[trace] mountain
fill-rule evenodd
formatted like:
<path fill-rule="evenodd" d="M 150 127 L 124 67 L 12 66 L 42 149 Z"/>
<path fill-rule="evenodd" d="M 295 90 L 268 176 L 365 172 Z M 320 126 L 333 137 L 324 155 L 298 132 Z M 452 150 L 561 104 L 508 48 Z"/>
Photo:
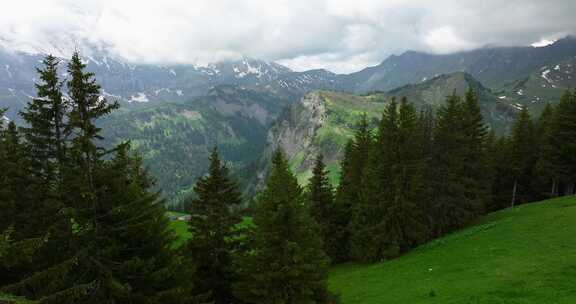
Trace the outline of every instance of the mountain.
<path fill-rule="evenodd" d="M 412 51 L 408 51 L 398 56 L 390 56 L 380 64 L 349 75 L 344 76 L 346 82 L 358 92 L 364 92 L 374 90 L 390 90 L 408 84 L 421 82 L 442 74 L 464 71 L 468 73 L 490 88 L 499 88 L 506 84 L 519 80 L 542 69 L 542 67 L 560 63 L 576 56 L 576 37 L 567 37 L 545 47 L 488 47 L 470 51 L 439 55 Z"/>
<path fill-rule="evenodd" d="M 427 105 L 433 108 L 439 108 L 444 102 L 446 97 L 454 93 L 461 96 L 470 88 L 477 94 L 484 119 L 497 133 L 504 133 L 508 131 L 512 124 L 515 114 L 518 109 L 515 106 L 503 101 L 471 75 L 464 72 L 457 72 L 453 73 L 440 75 L 421 83 L 408 85 L 392 90 L 386 93 L 388 98 L 393 97 L 399 98 L 406 97 L 412 102 L 421 107 Z"/>
<path fill-rule="evenodd" d="M 188 193 L 198 177 L 207 171 L 209 151 L 217 146 L 222 156 L 233 170 L 243 167 L 256 160 L 265 146 L 266 133 L 270 124 L 289 102 L 267 92 L 259 92 L 235 86 L 218 86 L 210 91 L 207 95 L 188 102 L 176 103 L 152 103 L 133 109 L 123 108 L 100 121 L 108 145 L 130 139 L 133 147 L 142 155 L 144 163 L 156 179 L 156 188 L 162 191 L 170 200 Z"/>
<path fill-rule="evenodd" d="M 389 57 L 380 64 L 351 74 L 341 75 L 324 70 L 315 70 L 296 72 L 276 63 L 246 57 L 200 66 L 191 64 L 159 65 L 129 63 L 111 56 L 102 50 L 87 49 L 85 60 L 89 70 L 95 72 L 106 96 L 117 99 L 131 106 L 149 102 L 185 102 L 194 97 L 206 95 L 212 88 L 221 85 L 235 85 L 256 90 L 267 90 L 286 99 L 296 100 L 312 90 L 332 90 L 362 93 L 377 90 L 387 91 L 410 84 L 420 83 L 440 75 L 462 71 L 468 73 L 488 87 L 510 95 L 515 90 L 532 91 L 524 98 L 515 98 L 515 102 L 539 108 L 531 104 L 533 100 L 545 100 L 559 95 L 565 88 L 574 86 L 576 75 L 571 67 L 576 55 L 576 37 L 567 37 L 545 47 L 493 47 L 442 55 L 411 51 Z M 42 55 L 17 52 L 0 47 L 0 107 L 9 107 L 8 117 L 15 119 L 17 113 L 34 94 L 35 68 L 40 65 Z M 564 80 L 561 84 L 549 84 L 548 90 L 542 90 L 542 73 L 547 70 L 546 76 L 554 77 L 556 66 L 560 66 Z M 67 76 L 62 66 L 62 77 Z"/>
<path fill-rule="evenodd" d="M 490 127 L 500 133 L 506 132 L 511 125 L 517 111 L 514 107 L 502 101 L 470 75 L 462 72 L 445 75 L 441 75 L 419 84 L 409 85 L 387 92 L 378 92 L 362 95 L 331 91 L 317 91 L 310 93 L 294 104 L 280 116 L 268 132 L 266 149 L 258 163 L 255 175 L 252 179 L 252 186 L 257 188 L 261 186 L 265 176 L 270 157 L 276 149 L 281 148 L 285 153 L 293 170 L 301 183 L 305 184 L 310 176 L 314 160 L 320 152 L 324 155 L 331 181 L 336 184 L 338 180 L 339 165 L 346 142 L 353 136 L 354 129 L 361 116 L 365 113 L 374 128 L 385 104 L 393 98 L 407 97 L 419 109 L 427 108 L 436 109 L 444 103 L 447 96 L 453 93 L 463 95 L 470 87 L 477 93 L 482 113 Z M 248 188 L 249 193 L 254 188 Z"/>
<path fill-rule="evenodd" d="M 565 59 L 542 66 L 537 70 L 518 80 L 504 85 L 497 93 L 500 99 L 513 105 L 518 108 L 523 105 L 527 106 L 535 112 L 540 112 L 544 107 L 547 102 L 557 102 L 566 90 L 576 88 L 576 55 Z"/>
<path fill-rule="evenodd" d="M 338 75 L 322 70 L 317 70 L 306 72 L 295 72 L 279 64 L 245 57 L 239 60 L 220 62 L 202 66 L 188 64 L 170 65 L 133 64 L 116 59 L 103 52 L 91 51 L 89 56 L 84 56 L 84 61 L 87 65 L 87 70 L 95 73 L 97 80 L 102 87 L 102 92 L 105 97 L 118 100 L 130 108 L 146 103 L 163 102 L 187 102 L 195 97 L 207 95 L 212 88 L 221 85 L 234 85 L 257 90 L 269 90 L 275 94 L 296 100 L 309 91 L 321 88 L 337 89 L 342 85 L 337 81 Z M 18 113 L 35 94 L 34 83 L 37 79 L 36 67 L 41 67 L 42 55 L 10 51 L 0 47 L 0 106 L 9 108 L 7 116 L 12 119 L 18 119 Z M 61 77 L 66 78 L 66 58 L 61 58 Z"/>
<path fill-rule="evenodd" d="M 334 292 L 338 292 L 343 303 L 357 304 L 404 303 L 418 304 L 439 303 L 576 303 L 574 290 L 576 271 L 573 258 L 576 254 L 576 242 L 572 241 L 576 230 L 576 199 L 572 196 L 519 206 L 490 214 L 480 219 L 469 228 L 458 231 L 419 247 L 411 252 L 394 260 L 370 265 L 346 264 L 334 267 L 330 273 L 329 286 Z"/>

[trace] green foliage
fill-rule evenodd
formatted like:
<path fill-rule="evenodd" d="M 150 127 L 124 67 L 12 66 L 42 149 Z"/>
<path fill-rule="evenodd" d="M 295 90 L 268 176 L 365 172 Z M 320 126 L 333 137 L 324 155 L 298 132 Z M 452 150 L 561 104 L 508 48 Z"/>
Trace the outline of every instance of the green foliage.
<path fill-rule="evenodd" d="M 156 193 L 149 192 L 151 181 L 138 156 L 131 156 L 129 144 L 121 144 L 110 150 L 103 149 L 101 131 L 94 122 L 118 107 L 102 98 L 93 74 L 84 72 L 85 66 L 76 52 L 67 67 L 71 77 L 67 83 L 70 102 L 63 107 L 54 57 L 46 57 L 44 70 L 39 70 L 43 83 L 38 85 L 38 96 L 21 115 L 30 123 L 24 131 L 25 141 L 21 144 L 19 132 L 13 124 L 0 135 L 0 156 L 2 163 L 0 201 L 3 207 L 14 208 L 14 215 L 7 235 L 0 244 L 0 265 L 3 275 L 0 281 L 0 291 L 44 303 L 196 303 L 200 299 L 193 296 L 191 290 L 196 281 L 193 267 L 171 248 L 175 238 L 170 228 L 163 204 Z"/>
<path fill-rule="evenodd" d="M 245 166 L 256 160 L 266 143 L 267 126 L 254 117 L 237 113 L 231 114 L 217 107 L 223 102 L 224 97 L 217 95 L 193 100 L 183 103 L 164 103 L 138 106 L 138 108 L 117 112 L 99 121 L 106 139 L 106 146 L 113 146 L 128 139 L 132 142 L 134 149 L 142 155 L 144 164 L 155 179 L 154 190 L 161 191 L 171 207 L 187 199 L 193 192 L 192 188 L 198 178 L 208 172 L 207 160 L 213 147 L 217 146 L 222 158 L 227 161 L 232 171 Z M 244 96 L 238 91 L 230 105 L 234 109 L 244 102 L 249 102 L 264 107 L 268 104 L 275 104 L 281 101 L 267 99 L 263 96 L 256 94 Z M 270 108 L 271 116 L 277 109 Z"/>
<path fill-rule="evenodd" d="M 215 148 L 210 157 L 210 164 L 209 173 L 199 179 L 194 188 L 196 197 L 189 202 L 189 210 L 191 218 L 188 224 L 190 236 L 187 245 L 187 255 L 197 264 L 197 275 L 202 278 L 197 288 L 199 293 L 206 293 L 210 292 L 213 302 L 217 304 L 222 304 L 234 302 L 231 285 L 233 273 L 232 254 L 238 246 L 235 241 L 236 233 L 234 227 L 241 219 L 235 211 L 241 203 L 241 197 L 236 185 L 230 178 L 228 169 L 221 160 L 218 152 Z"/>
<path fill-rule="evenodd" d="M 235 285 L 235 295 L 247 303 L 330 303 L 331 297 L 326 290 L 328 260 L 322 249 L 322 244 L 317 225 L 310 216 L 307 205 L 302 200 L 301 189 L 290 170 L 282 152 L 278 151 L 274 154 L 272 171 L 267 181 L 267 188 L 259 195 L 254 212 L 254 223 L 256 227 L 254 233 L 251 250 L 238 258 L 238 268 L 239 280 Z"/>
<path fill-rule="evenodd" d="M 370 155 L 370 161 L 366 171 L 365 184 L 362 190 L 362 197 L 354 211 L 352 247 L 354 258 L 361 261 L 373 261 L 392 258 L 423 242 L 427 237 L 427 228 L 420 200 L 423 196 L 423 169 L 425 163 L 423 157 L 423 145 L 419 121 L 414 108 L 404 98 L 399 106 L 394 100 L 386 106 L 381 120 L 375 145 Z"/>
<path fill-rule="evenodd" d="M 558 168 L 558 178 L 564 189 L 560 193 L 571 195 L 575 193 L 576 189 L 576 143 L 574 139 L 576 135 L 576 91 L 571 92 L 567 91 L 556 107 L 552 128 L 552 135 L 550 139 L 554 148 L 550 151 L 557 163 L 556 168 Z"/>
<path fill-rule="evenodd" d="M 485 144 L 486 128 L 483 123 L 473 93 L 468 93 L 464 102 L 459 96 L 454 95 L 447 97 L 447 104 L 438 111 L 437 125 L 434 133 L 433 152 L 431 163 L 430 182 L 432 189 L 431 193 L 432 205 L 431 209 L 433 222 L 433 234 L 439 236 L 451 231 L 462 227 L 484 211 L 488 202 L 488 182 L 485 168 L 488 160 L 485 156 Z"/>
<path fill-rule="evenodd" d="M 59 79 L 58 74 L 58 69 L 59 59 L 49 54 L 43 61 L 44 69 L 37 69 L 41 82 L 36 84 L 37 96 L 29 103 L 24 111 L 20 113 L 22 117 L 28 126 L 23 128 L 24 136 L 26 140 L 26 153 L 28 153 L 35 171 L 48 187 L 45 191 L 50 191 L 52 187 L 60 181 L 62 165 L 64 161 L 66 145 L 64 141 L 65 115 L 68 106 L 63 98 L 61 89 L 63 84 Z"/>
<path fill-rule="evenodd" d="M 528 110 L 525 106 L 518 116 L 514 124 L 510 140 L 510 144 L 512 164 L 511 177 L 514 181 L 516 188 L 512 204 L 523 203 L 533 201 L 535 197 L 533 184 L 534 178 L 533 173 L 535 164 L 538 155 L 537 134 Z"/>
<path fill-rule="evenodd" d="M 329 180 L 328 173 L 324 164 L 322 155 L 318 155 L 312 172 L 313 174 L 308 184 L 306 194 L 312 218 L 316 221 L 320 229 L 320 235 L 323 241 L 325 253 L 334 260 L 338 258 L 339 240 L 337 237 L 341 228 L 338 224 L 337 213 L 336 207 L 334 203 L 334 195 L 332 187 Z"/>

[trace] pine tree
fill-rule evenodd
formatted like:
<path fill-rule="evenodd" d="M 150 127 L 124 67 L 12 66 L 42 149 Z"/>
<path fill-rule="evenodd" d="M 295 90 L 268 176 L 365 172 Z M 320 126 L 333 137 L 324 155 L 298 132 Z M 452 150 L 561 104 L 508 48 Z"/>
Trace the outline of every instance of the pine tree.
<path fill-rule="evenodd" d="M 22 128 L 24 138 L 25 156 L 29 164 L 28 176 L 30 188 L 35 187 L 28 192 L 37 194 L 32 209 L 25 212 L 26 218 L 25 222 L 31 223 L 37 233 L 28 232 L 28 237 L 48 233 L 50 238 L 40 252 L 42 263 L 37 263 L 38 268 L 45 268 L 60 261 L 65 257 L 71 234 L 71 228 L 70 219 L 67 215 L 62 196 L 62 185 L 61 172 L 64 164 L 66 152 L 66 144 L 64 136 L 66 104 L 61 91 L 62 84 L 58 77 L 58 68 L 59 60 L 49 54 L 43 61 L 43 69 L 37 69 L 40 81 L 36 83 L 37 95 L 20 114 L 26 123 L 26 127 Z"/>
<path fill-rule="evenodd" d="M 353 151 L 352 140 L 345 145 L 343 158 L 340 164 L 340 179 L 334 199 L 334 223 L 336 230 L 333 235 L 334 243 L 333 252 L 328 252 L 331 258 L 333 263 L 338 263 L 350 260 L 350 241 L 352 212 L 352 208 L 357 201 L 357 194 L 352 190 L 356 182 L 353 178 L 351 172 L 351 160 Z"/>
<path fill-rule="evenodd" d="M 359 220 L 354 220 L 356 211 L 361 200 L 361 192 L 365 187 L 364 183 L 368 162 L 373 145 L 373 138 L 366 114 L 363 114 L 356 128 L 353 139 L 348 142 L 345 148 L 344 158 L 341 164 L 341 174 L 340 183 L 337 189 L 335 200 L 335 225 L 339 228 L 334 237 L 338 248 L 333 257 L 333 262 L 344 262 L 351 258 L 351 234 L 355 229 L 355 222 Z"/>
<path fill-rule="evenodd" d="M 71 78 L 68 82 L 70 109 L 66 116 L 64 133 L 67 138 L 64 161 L 58 169 L 61 176 L 61 196 L 64 200 L 64 211 L 56 213 L 65 220 L 58 221 L 71 224 L 73 233 L 69 235 L 67 250 L 59 258 L 14 283 L 2 287 L 2 292 L 19 295 L 46 303 L 195 303 L 201 300 L 191 296 L 191 290 L 196 281 L 193 274 L 194 268 L 172 249 L 174 237 L 169 227 L 162 201 L 157 194 L 148 191 L 152 183 L 138 157 L 129 156 L 129 146 L 124 143 L 111 150 L 102 149 L 100 130 L 95 124 L 97 120 L 117 107 L 116 103 L 109 103 L 100 96 L 99 87 L 93 78 L 93 74 L 86 72 L 78 54 L 74 55 L 68 67 Z M 59 243 L 50 241 L 54 234 L 52 228 L 42 227 L 44 244 L 38 251 L 38 256 L 46 257 L 51 244 Z M 43 130 L 31 129 L 28 134 L 45 134 Z M 54 111 L 52 104 L 46 106 L 48 111 Z M 35 124 L 31 128 L 46 127 Z"/>
<path fill-rule="evenodd" d="M 35 181 L 28 175 L 31 169 L 31 165 L 25 156 L 25 148 L 21 139 L 21 134 L 12 120 L 3 134 L 1 162 L 2 169 L 0 173 L 0 200 L 5 207 L 6 215 L 5 229 L 9 226 L 13 225 L 15 230 L 11 236 L 16 240 L 20 240 L 29 237 L 37 237 L 42 234 L 46 223 L 44 218 L 38 216 L 28 217 L 29 214 L 33 214 L 41 205 L 38 201 L 38 192 Z"/>
<path fill-rule="evenodd" d="M 404 97 L 399 106 L 394 100 L 387 106 L 381 120 L 375 147 L 371 157 L 366 179 L 366 186 L 362 193 L 362 200 L 357 209 L 355 214 L 352 244 L 355 258 L 362 261 L 373 261 L 392 258 L 410 249 L 427 239 L 427 229 L 422 207 L 420 201 L 423 196 L 423 171 L 424 167 L 422 131 L 414 108 Z"/>
<path fill-rule="evenodd" d="M 123 301 L 131 303 L 195 303 L 196 299 L 191 296 L 190 289 L 197 281 L 193 268 L 184 267 L 190 264 L 171 247 L 176 238 L 169 226 L 169 221 L 165 214 L 164 201 L 159 198 L 159 193 L 153 193 L 148 190 L 152 185 L 152 181 L 143 168 L 139 157 L 129 155 L 129 145 L 118 146 L 115 158 L 105 164 L 101 170 L 96 170 L 96 189 L 106 187 L 107 191 L 99 195 L 98 201 L 104 211 L 101 215 L 97 242 L 102 251 L 101 259 L 98 263 L 107 273 L 106 280 L 102 282 L 104 288 L 98 292 L 95 298 L 102 302 L 112 302 Z M 110 284 L 122 284 L 116 287 Z"/>
<path fill-rule="evenodd" d="M 241 205 L 241 196 L 235 183 L 231 180 L 229 170 L 220 159 L 217 149 L 215 148 L 210 157 L 210 165 L 208 175 L 201 177 L 193 188 L 197 196 L 188 204 L 191 217 L 189 224 L 189 230 L 192 236 L 187 245 L 188 254 L 198 267 L 198 276 L 202 278 L 198 289 L 199 293 L 211 292 L 214 303 L 221 304 L 234 302 L 231 285 L 233 278 L 232 254 L 237 247 L 234 241 L 236 236 L 235 225 L 239 223 L 239 217 L 235 209 Z"/>
<path fill-rule="evenodd" d="M 253 243 L 253 251 L 239 258 L 238 265 L 240 280 L 235 286 L 235 294 L 242 300 L 248 303 L 284 304 L 329 303 L 331 298 L 326 289 L 328 260 L 322 249 L 322 244 L 317 225 L 310 216 L 308 208 L 302 199 L 302 191 L 296 179 L 290 171 L 282 152 L 278 151 L 274 154 L 272 170 L 267 182 L 266 188 L 260 195 L 255 209 L 254 220 L 256 227 Z"/>
<path fill-rule="evenodd" d="M 486 140 L 488 133 L 488 127 L 484 121 L 476 94 L 471 87 L 466 93 L 463 104 L 463 123 L 462 130 L 464 134 L 465 146 L 463 147 L 464 159 L 462 176 L 466 191 L 465 196 L 474 209 L 474 215 L 478 216 L 485 213 L 486 207 L 490 199 L 490 177 L 489 170 L 486 170 L 488 163 Z"/>
<path fill-rule="evenodd" d="M 431 200 L 433 205 L 434 235 L 439 236 L 458 228 L 473 219 L 478 207 L 469 202 L 466 196 L 466 186 L 463 181 L 466 155 L 465 151 L 467 140 L 463 127 L 464 113 L 464 106 L 460 97 L 454 94 L 447 98 L 446 104 L 441 107 L 438 111 L 437 123 L 434 132 L 433 156 L 431 161 L 433 168 L 430 181 L 433 190 Z"/>
<path fill-rule="evenodd" d="M 319 224 L 321 236 L 324 244 L 324 250 L 329 257 L 334 258 L 338 258 L 339 240 L 335 236 L 342 227 L 337 226 L 337 211 L 335 207 L 333 190 L 329 180 L 325 165 L 323 161 L 323 155 L 319 154 L 316 159 L 312 172 L 312 176 L 309 181 L 307 192 L 312 218 Z"/>
<path fill-rule="evenodd" d="M 535 175 L 536 184 L 532 184 L 538 189 L 539 194 L 545 197 L 553 197 L 558 195 L 559 182 L 558 173 L 560 171 L 558 159 L 555 159 L 554 135 L 555 109 L 550 103 L 548 103 L 542 113 L 538 123 L 538 137 L 539 149 L 538 160 L 535 166 Z"/>
<path fill-rule="evenodd" d="M 23 130 L 26 141 L 26 150 L 34 168 L 34 172 L 41 178 L 48 187 L 46 190 L 54 190 L 53 186 L 60 181 L 60 167 L 64 161 L 65 153 L 64 131 L 65 125 L 64 119 L 66 111 L 66 105 L 62 95 L 61 89 L 62 85 L 58 77 L 58 68 L 59 60 L 49 54 L 43 61 L 44 69 L 37 69 L 41 83 L 36 83 L 37 97 L 29 103 L 24 111 L 20 113 L 27 125 Z"/>
<path fill-rule="evenodd" d="M 511 205 L 514 206 L 518 204 L 528 202 L 534 199 L 534 194 L 532 189 L 532 185 L 534 165 L 537 160 L 537 144 L 536 140 L 537 136 L 536 131 L 526 107 L 523 107 L 516 120 L 512 129 L 511 142 L 512 171 L 511 177 L 513 181 L 513 187 L 511 190 Z"/>
<path fill-rule="evenodd" d="M 574 195 L 576 192 L 576 144 L 573 139 L 576 138 L 576 91 L 572 92 L 568 91 L 564 95 L 556 107 L 555 116 L 552 129 L 552 143 L 554 156 L 553 157 L 557 162 L 557 167 L 559 180 L 563 189 L 558 193 L 566 195 Z"/>

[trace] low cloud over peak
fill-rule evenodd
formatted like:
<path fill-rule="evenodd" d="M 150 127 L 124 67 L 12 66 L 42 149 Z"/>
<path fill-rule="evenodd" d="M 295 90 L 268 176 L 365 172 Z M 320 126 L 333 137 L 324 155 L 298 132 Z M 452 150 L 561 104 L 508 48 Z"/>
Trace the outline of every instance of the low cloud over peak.
<path fill-rule="evenodd" d="M 0 13 L 0 43 L 9 48 L 29 51 L 62 52 L 84 44 L 103 46 L 107 51 L 128 61 L 143 63 L 203 63 L 238 58 L 242 55 L 276 61 L 296 70 L 323 68 L 336 72 L 349 72 L 378 63 L 388 55 L 410 50 L 444 53 L 472 49 L 485 45 L 539 45 L 546 41 L 551 41 L 576 31 L 576 19 L 572 16 L 576 8 L 576 2 L 571 0 L 515 0 L 503 2 L 498 0 L 473 1 L 373 0 L 197 0 L 193 1 L 177 0 L 150 1 L 128 0 L 21 0 L 5 3 Z"/>

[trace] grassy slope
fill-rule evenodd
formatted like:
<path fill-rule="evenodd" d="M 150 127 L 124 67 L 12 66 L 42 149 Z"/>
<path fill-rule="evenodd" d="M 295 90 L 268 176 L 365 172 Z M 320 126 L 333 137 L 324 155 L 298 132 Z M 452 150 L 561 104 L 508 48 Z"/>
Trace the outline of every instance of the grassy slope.
<path fill-rule="evenodd" d="M 524 205 L 512 210 L 505 210 L 491 214 L 475 226 L 427 244 L 396 260 L 372 265 L 359 265 L 349 264 L 336 267 L 331 271 L 330 288 L 340 294 L 344 304 L 361 303 L 365 304 L 378 303 L 448 303 L 469 304 L 490 303 L 576 303 L 576 198 L 561 198 L 544 202 Z"/>

